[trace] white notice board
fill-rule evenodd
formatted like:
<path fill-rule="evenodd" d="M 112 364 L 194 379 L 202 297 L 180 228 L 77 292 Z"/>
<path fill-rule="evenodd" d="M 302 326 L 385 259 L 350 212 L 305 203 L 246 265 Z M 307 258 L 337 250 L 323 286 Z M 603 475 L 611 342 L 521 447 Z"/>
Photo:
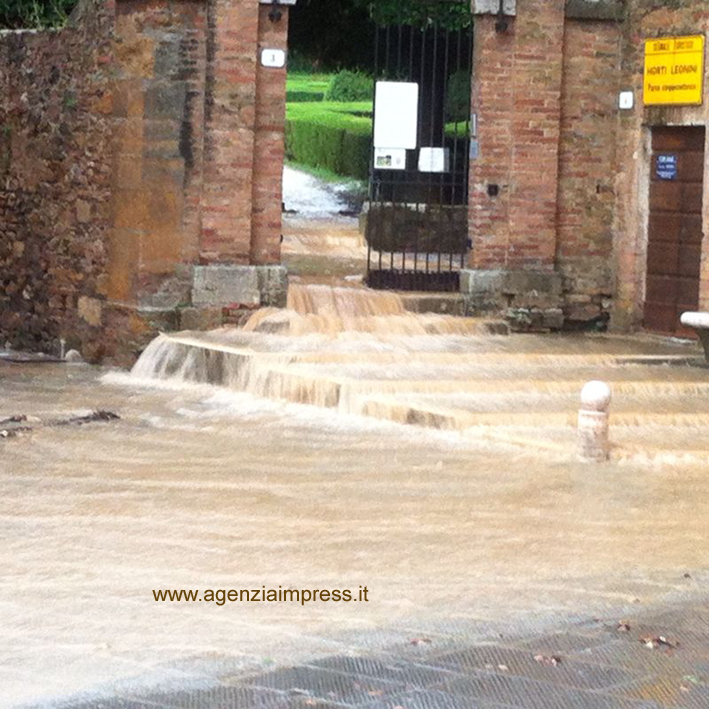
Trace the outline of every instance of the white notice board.
<path fill-rule="evenodd" d="M 380 81 L 376 83 L 374 121 L 374 147 L 392 149 L 416 149 L 417 143 L 418 102 L 419 88 L 417 83 Z"/>

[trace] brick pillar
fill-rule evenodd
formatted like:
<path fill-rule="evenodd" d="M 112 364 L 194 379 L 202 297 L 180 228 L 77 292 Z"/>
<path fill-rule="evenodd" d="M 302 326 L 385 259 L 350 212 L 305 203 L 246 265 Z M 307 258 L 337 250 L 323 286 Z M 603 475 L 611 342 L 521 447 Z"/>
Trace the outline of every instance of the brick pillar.
<path fill-rule="evenodd" d="M 256 76 L 257 82 L 254 163 L 252 202 L 251 264 L 274 264 L 280 261 L 281 247 L 280 243 L 282 219 L 282 174 L 285 151 L 284 139 L 285 123 L 286 68 L 263 67 L 259 61 Z M 260 14 L 258 56 L 263 48 L 287 50 L 288 8 L 281 6 L 282 18 L 275 23 L 269 18 L 270 6 L 262 4 Z"/>
<path fill-rule="evenodd" d="M 258 30 L 259 24 L 259 0 L 210 0 L 205 111 L 205 139 L 200 258 L 203 262 L 248 263 L 250 258 L 254 151 Z"/>
<path fill-rule="evenodd" d="M 557 187 L 565 1 L 561 0 L 526 0 L 517 4 L 516 18 L 509 18 L 508 32 L 496 33 L 494 15 L 483 15 L 476 18 L 475 33 L 475 71 L 473 89 L 473 110 L 478 116 L 479 157 L 471 162 L 470 201 L 470 227 L 473 244 L 472 267 L 481 270 L 516 270 L 553 271 L 556 248 Z"/>

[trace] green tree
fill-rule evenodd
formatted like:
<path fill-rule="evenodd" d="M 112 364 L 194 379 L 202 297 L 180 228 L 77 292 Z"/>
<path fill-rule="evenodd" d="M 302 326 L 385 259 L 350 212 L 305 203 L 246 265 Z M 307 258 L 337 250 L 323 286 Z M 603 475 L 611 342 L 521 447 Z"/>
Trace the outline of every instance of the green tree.
<path fill-rule="evenodd" d="M 63 26 L 66 22 L 77 1 L 78 0 L 0 0 L 0 28 L 7 29 L 40 29 Z"/>

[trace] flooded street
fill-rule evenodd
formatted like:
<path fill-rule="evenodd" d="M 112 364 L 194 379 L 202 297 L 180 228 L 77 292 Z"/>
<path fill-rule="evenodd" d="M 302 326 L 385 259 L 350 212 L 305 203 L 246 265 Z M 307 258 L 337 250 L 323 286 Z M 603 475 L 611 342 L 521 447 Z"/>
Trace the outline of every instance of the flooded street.
<path fill-rule="evenodd" d="M 131 375 L 81 366 L 0 363 L 1 417 L 22 414 L 38 418 L 33 431 L 0 442 L 0 503 L 2 648 L 0 652 L 0 707 L 42 704 L 79 692 L 105 697 L 128 685 L 134 690 L 208 685 L 219 669 L 239 675 L 338 653 L 354 653 L 387 643 L 436 638 L 439 627 L 491 622 L 507 633 L 702 593 L 707 579 L 709 516 L 709 408 L 705 405 L 709 370 L 684 364 L 697 348 L 634 338 L 594 337 L 495 336 L 479 321 L 397 313 L 395 300 L 353 302 L 354 294 L 293 289 L 290 313 L 260 313 L 246 330 L 180 334 L 154 343 Z M 590 467 L 575 461 L 573 421 L 581 383 L 592 378 L 604 378 L 615 388 L 612 462 Z M 152 590 L 265 588 L 369 588 L 369 602 L 253 603 L 155 602 Z M 96 409 L 115 411 L 121 420 L 62 428 L 41 423 Z"/>

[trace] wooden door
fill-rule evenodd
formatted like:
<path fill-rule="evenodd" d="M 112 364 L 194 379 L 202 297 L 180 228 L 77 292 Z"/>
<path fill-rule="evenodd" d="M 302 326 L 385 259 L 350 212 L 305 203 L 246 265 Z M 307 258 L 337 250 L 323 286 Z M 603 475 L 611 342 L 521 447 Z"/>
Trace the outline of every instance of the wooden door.
<path fill-rule="evenodd" d="M 671 335 L 695 336 L 680 325 L 680 317 L 683 312 L 698 309 L 702 234 L 702 208 L 705 132 L 704 127 L 665 127 L 652 129 L 652 164 L 645 306 L 644 311 L 644 326 L 650 330 Z"/>

